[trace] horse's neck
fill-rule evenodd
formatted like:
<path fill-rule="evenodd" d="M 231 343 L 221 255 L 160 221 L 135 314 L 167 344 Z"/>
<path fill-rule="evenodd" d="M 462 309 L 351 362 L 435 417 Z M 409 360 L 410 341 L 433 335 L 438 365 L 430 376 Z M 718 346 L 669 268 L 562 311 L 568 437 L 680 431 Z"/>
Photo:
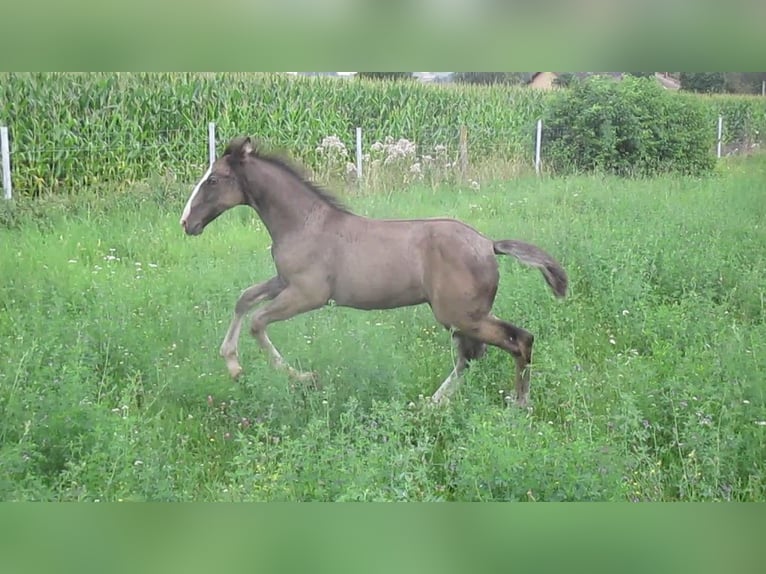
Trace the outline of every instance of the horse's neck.
<path fill-rule="evenodd" d="M 311 191 L 304 188 L 300 183 L 291 178 L 278 185 L 261 183 L 261 200 L 256 208 L 259 215 L 274 241 L 278 241 L 285 236 L 306 228 L 308 221 L 320 218 L 331 208 Z"/>

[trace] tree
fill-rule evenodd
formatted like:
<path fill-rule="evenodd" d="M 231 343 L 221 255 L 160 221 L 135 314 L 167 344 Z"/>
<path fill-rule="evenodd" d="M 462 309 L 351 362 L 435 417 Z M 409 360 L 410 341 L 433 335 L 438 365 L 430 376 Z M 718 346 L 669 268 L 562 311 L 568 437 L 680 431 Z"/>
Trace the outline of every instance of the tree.
<path fill-rule="evenodd" d="M 412 72 L 357 72 L 356 76 L 362 78 L 376 79 L 383 80 L 401 80 L 414 78 Z"/>
<path fill-rule="evenodd" d="M 699 93 L 721 93 L 725 91 L 725 77 L 723 72 L 682 72 L 680 75 L 680 82 L 682 90 L 698 92 Z"/>
<path fill-rule="evenodd" d="M 555 77 L 553 81 L 553 85 L 560 87 L 567 87 L 571 85 L 576 78 L 575 74 L 568 72 L 562 72 Z"/>
<path fill-rule="evenodd" d="M 758 94 L 762 94 L 762 84 L 766 79 L 766 72 L 724 72 L 725 80 L 725 85 L 726 91 L 733 93 Z"/>

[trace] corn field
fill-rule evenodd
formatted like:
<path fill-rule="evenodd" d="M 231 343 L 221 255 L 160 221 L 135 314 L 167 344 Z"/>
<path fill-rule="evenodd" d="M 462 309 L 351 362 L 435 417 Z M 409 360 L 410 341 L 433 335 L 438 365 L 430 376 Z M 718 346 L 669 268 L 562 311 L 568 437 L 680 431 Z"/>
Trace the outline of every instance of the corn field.
<path fill-rule="evenodd" d="M 295 77 L 282 74 L 243 74 L 161 73 L 32 74 L 2 74 L 0 86 L 0 124 L 8 124 L 13 156 L 14 188 L 19 195 L 36 195 L 44 191 L 76 192 L 77 187 L 123 182 L 171 173 L 182 179 L 194 178 L 207 160 L 207 123 L 216 122 L 219 152 L 231 136 L 244 133 L 256 136 L 267 148 L 284 151 L 313 169 L 317 165 L 317 147 L 325 136 L 337 135 L 349 151 L 349 161 L 353 161 L 355 127 L 363 126 L 366 145 L 389 137 L 410 139 L 425 153 L 440 145 L 457 150 L 460 125 L 471 126 L 470 157 L 479 158 L 490 154 L 508 157 L 533 154 L 534 121 L 544 107 L 545 93 L 520 89 L 422 85 L 414 82 L 388 83 L 356 79 L 349 81 L 317 77 Z"/>
<path fill-rule="evenodd" d="M 717 95 L 703 96 L 686 95 L 686 97 L 701 97 L 706 101 L 710 122 L 716 122 L 719 115 L 723 118 L 722 141 L 729 146 L 736 145 L 751 146 L 755 144 L 763 145 L 763 137 L 766 132 L 766 98 L 755 95 Z"/>
<path fill-rule="evenodd" d="M 348 161 L 353 161 L 355 127 L 363 127 L 365 147 L 388 138 L 406 138 L 416 144 L 419 154 L 430 154 L 440 147 L 456 158 L 461 125 L 468 128 L 470 163 L 485 160 L 514 160 L 533 165 L 535 121 L 542 115 L 553 93 L 508 86 L 429 85 L 415 82 L 384 82 L 258 73 L 7 73 L 0 75 L 0 124 L 9 126 L 14 189 L 21 196 L 50 192 L 75 193 L 82 186 L 94 188 L 170 175 L 187 182 L 197 176 L 207 160 L 207 123 L 216 122 L 219 152 L 231 136 L 244 133 L 256 136 L 267 148 L 284 151 L 311 169 L 321 168 L 320 142 L 328 136 L 336 135 L 348 151 Z M 724 141 L 758 142 L 766 126 L 766 98 L 717 96 L 708 99 L 712 130 L 720 113 L 725 117 Z"/>

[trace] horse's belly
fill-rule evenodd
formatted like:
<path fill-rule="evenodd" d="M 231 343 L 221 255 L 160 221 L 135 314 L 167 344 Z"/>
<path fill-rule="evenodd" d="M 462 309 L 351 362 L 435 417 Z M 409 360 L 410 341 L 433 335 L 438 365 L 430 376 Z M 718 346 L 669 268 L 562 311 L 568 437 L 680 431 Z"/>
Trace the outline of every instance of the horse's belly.
<path fill-rule="evenodd" d="M 332 298 L 338 305 L 362 309 L 387 309 L 405 306 L 417 305 L 426 301 L 425 294 L 420 277 L 410 272 L 392 269 L 387 272 L 379 270 L 356 274 L 339 275 L 336 279 Z"/>

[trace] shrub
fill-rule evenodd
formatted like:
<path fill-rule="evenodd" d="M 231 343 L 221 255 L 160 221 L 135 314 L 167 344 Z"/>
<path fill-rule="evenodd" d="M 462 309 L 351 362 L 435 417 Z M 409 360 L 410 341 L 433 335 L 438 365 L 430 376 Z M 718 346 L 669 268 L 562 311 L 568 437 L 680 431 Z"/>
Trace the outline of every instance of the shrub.
<path fill-rule="evenodd" d="M 560 91 L 552 100 L 544 123 L 545 129 L 544 138 L 549 165 L 555 172 L 600 171 L 626 176 L 651 175 L 663 172 L 676 172 L 695 174 L 710 172 L 715 164 L 711 153 L 715 133 L 713 125 L 709 125 L 701 100 L 686 98 L 665 91 L 651 79 L 627 76 L 619 82 L 606 78 L 595 77 L 583 82 L 575 82 L 570 90 Z"/>

